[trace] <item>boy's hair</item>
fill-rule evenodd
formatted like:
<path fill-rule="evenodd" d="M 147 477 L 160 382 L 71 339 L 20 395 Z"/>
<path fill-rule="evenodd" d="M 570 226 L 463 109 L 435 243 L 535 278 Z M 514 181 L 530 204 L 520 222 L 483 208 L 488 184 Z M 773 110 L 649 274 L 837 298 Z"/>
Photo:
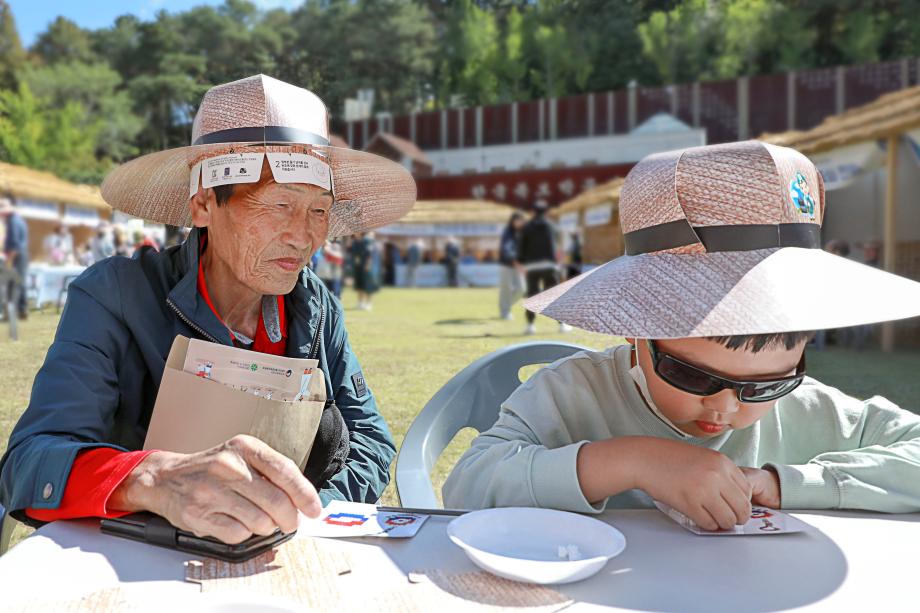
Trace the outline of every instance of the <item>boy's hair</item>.
<path fill-rule="evenodd" d="M 708 338 L 716 343 L 733 350 L 741 349 L 756 353 L 768 347 L 775 346 L 781 346 L 791 350 L 803 341 L 808 342 L 814 337 L 815 332 L 811 331 L 793 331 L 795 332 L 774 333 L 749 335 L 716 336 Z"/>

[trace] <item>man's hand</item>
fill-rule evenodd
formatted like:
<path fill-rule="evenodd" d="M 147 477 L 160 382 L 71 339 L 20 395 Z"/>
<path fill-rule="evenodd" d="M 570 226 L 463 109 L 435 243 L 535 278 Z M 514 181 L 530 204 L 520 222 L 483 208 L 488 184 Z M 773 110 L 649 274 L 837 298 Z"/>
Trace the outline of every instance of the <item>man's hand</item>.
<path fill-rule="evenodd" d="M 259 439 L 244 435 L 238 435 L 221 445 L 202 452 L 191 454 L 156 452 L 146 457 L 114 492 L 109 505 L 112 510 L 149 511 L 164 517 L 175 526 L 200 536 L 211 536 L 230 544 L 239 543 L 254 534 L 269 535 L 278 527 L 286 534 L 295 531 L 298 525 L 298 510 L 310 517 L 318 517 L 322 508 L 316 490 L 291 460 L 280 454 Z"/>
<path fill-rule="evenodd" d="M 781 490 L 778 476 L 775 471 L 768 469 L 761 469 L 745 467 L 741 469 L 752 489 L 752 500 L 753 504 L 770 508 L 777 509 L 781 508 Z"/>

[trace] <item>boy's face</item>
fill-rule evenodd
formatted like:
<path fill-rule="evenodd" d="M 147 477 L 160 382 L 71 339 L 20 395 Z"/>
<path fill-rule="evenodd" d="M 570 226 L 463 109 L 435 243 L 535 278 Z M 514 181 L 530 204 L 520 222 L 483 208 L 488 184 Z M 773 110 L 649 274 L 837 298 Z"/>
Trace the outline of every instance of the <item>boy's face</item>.
<path fill-rule="evenodd" d="M 719 435 L 729 428 L 740 429 L 750 426 L 772 409 L 776 402 L 741 403 L 733 389 L 727 389 L 710 396 L 700 396 L 688 393 L 674 387 L 657 375 L 645 340 L 637 339 L 640 365 L 644 372 L 652 399 L 661 412 L 680 429 L 694 437 L 710 437 Z M 768 346 L 755 353 L 745 349 L 732 350 L 705 338 L 658 340 L 655 344 L 659 353 L 665 353 L 713 374 L 736 380 L 776 379 L 794 375 L 805 347 L 805 340 L 791 350 L 782 345 Z"/>

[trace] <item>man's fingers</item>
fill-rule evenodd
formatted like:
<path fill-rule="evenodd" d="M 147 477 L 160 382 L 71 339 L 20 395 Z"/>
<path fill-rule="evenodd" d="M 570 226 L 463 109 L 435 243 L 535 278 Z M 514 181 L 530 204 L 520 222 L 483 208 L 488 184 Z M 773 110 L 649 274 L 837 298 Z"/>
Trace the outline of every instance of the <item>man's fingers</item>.
<path fill-rule="evenodd" d="M 235 519 L 245 527 L 251 534 L 270 535 L 277 529 L 277 524 L 268 512 L 245 497 L 235 492 L 230 492 L 226 499 L 224 508 L 216 509 Z"/>
<path fill-rule="evenodd" d="M 313 518 L 318 517 L 322 509 L 318 494 L 313 486 L 299 470 L 293 462 L 264 443 L 252 438 L 252 444 L 242 447 L 242 453 L 244 458 L 250 466 L 260 473 L 267 479 L 286 493 L 297 508 L 309 517 Z"/>
<path fill-rule="evenodd" d="M 298 511 L 288 494 L 260 474 L 255 473 L 251 481 L 240 482 L 234 485 L 236 491 L 270 516 L 274 524 L 286 533 L 294 532 L 298 526 Z"/>
<path fill-rule="evenodd" d="M 221 513 L 214 513 L 205 518 L 205 524 L 202 528 L 194 530 L 195 534 L 201 536 L 211 536 L 227 544 L 238 544 L 250 537 L 252 534 L 244 525 L 234 518 L 228 515 Z"/>

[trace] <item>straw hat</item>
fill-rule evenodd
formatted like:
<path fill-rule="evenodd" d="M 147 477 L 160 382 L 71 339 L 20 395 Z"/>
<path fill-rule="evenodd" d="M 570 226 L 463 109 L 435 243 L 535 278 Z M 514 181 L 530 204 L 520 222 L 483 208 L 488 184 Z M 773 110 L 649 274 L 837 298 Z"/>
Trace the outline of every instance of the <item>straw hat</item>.
<path fill-rule="evenodd" d="M 640 338 L 674 338 L 772 333 L 842 327 L 920 315 L 920 284 L 820 250 L 820 226 L 825 206 L 823 180 L 814 165 L 796 150 L 749 141 L 667 152 L 646 157 L 633 168 L 622 187 L 619 205 L 626 255 L 525 301 L 525 308 L 588 331 Z"/>
<path fill-rule="evenodd" d="M 408 171 L 397 163 L 369 153 L 330 146 L 327 109 L 321 100 L 312 92 L 263 75 L 257 75 L 212 88 L 206 93 L 194 120 L 191 146 L 172 149 L 146 155 L 118 167 L 107 176 L 101 188 L 103 198 L 114 208 L 144 219 L 179 226 L 190 226 L 189 199 L 190 175 L 196 164 L 204 159 L 228 153 L 293 152 L 309 154 L 330 164 L 335 202 L 330 212 L 329 237 L 353 234 L 385 225 L 399 219 L 411 209 L 416 197 L 415 183 Z"/>

